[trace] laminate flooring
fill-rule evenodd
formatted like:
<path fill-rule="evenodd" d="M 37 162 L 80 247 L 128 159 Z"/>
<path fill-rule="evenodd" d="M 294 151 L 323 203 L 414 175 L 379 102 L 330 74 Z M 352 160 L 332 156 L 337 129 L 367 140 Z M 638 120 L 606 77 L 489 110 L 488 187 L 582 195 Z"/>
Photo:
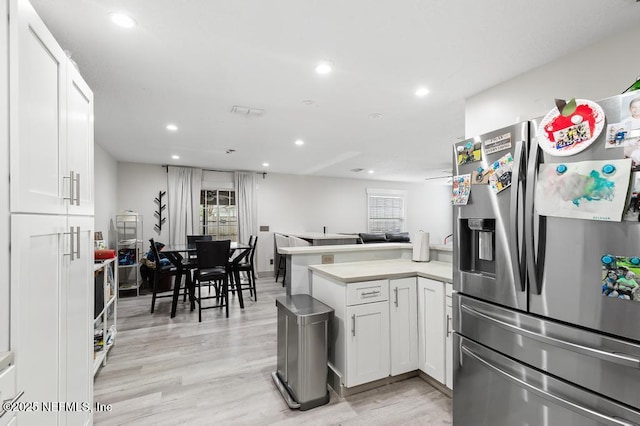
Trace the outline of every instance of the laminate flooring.
<path fill-rule="evenodd" d="M 271 277 L 258 279 L 258 302 L 250 298 L 245 291 L 245 309 L 241 311 L 235 296 L 230 298 L 230 317 L 225 318 L 223 309 L 203 310 L 203 321 L 199 324 L 197 311 L 190 312 L 188 302 L 183 303 L 181 297 L 175 319 L 169 318 L 171 298 L 158 299 L 154 313 L 150 314 L 151 295 L 120 298 L 118 302 L 117 337 L 109 355 L 107 364 L 97 373 L 94 384 L 94 402 L 111 405 L 111 411 L 94 413 L 94 423 L 100 425 L 333 425 L 451 425 L 451 399 L 417 377 L 344 398 L 332 392 L 329 404 L 303 412 L 289 409 L 273 383 L 270 373 L 276 369 L 276 297 L 284 294 L 284 288 Z"/>

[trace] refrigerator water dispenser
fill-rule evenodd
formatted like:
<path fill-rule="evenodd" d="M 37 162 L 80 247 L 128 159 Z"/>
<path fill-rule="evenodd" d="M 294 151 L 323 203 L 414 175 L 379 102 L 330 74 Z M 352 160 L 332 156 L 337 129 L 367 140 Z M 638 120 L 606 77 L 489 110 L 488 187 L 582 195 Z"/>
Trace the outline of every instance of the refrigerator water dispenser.
<path fill-rule="evenodd" d="M 460 270 L 470 272 L 484 274 L 495 274 L 495 219 L 461 219 L 460 263 Z"/>

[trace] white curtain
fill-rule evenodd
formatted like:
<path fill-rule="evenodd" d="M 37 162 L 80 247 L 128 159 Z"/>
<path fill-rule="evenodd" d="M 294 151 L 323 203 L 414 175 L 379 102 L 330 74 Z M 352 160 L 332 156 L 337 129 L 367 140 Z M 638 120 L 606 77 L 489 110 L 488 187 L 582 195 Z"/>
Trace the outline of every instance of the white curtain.
<path fill-rule="evenodd" d="M 199 217 L 200 195 L 202 184 L 202 169 L 192 168 L 176 167 L 168 166 L 168 179 L 167 186 L 168 190 L 169 226 L 169 240 L 170 245 L 177 245 L 186 244 L 186 235 L 198 234 Z"/>
<path fill-rule="evenodd" d="M 247 243 L 250 235 L 257 235 L 257 213 L 256 209 L 255 180 L 255 173 L 251 172 L 234 172 L 234 184 L 235 184 L 238 214 L 238 241 L 242 243 Z"/>

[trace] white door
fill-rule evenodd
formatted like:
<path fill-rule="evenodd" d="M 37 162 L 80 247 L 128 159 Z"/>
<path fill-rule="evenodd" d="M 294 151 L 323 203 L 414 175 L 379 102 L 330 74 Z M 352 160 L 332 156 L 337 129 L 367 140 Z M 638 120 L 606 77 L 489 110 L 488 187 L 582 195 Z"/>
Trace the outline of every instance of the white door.
<path fill-rule="evenodd" d="M 380 379 L 389 376 L 389 356 L 389 308 L 388 301 L 352 306 L 347 308 L 347 321 L 345 325 L 347 329 L 347 361 L 345 386 L 350 387 Z"/>
<path fill-rule="evenodd" d="M 15 360 L 18 390 L 25 392 L 21 400 L 38 402 L 61 401 L 59 389 L 59 373 L 61 364 L 62 336 L 60 329 L 61 316 L 59 308 L 61 301 L 61 285 L 63 274 L 63 258 L 69 251 L 69 235 L 64 235 L 67 231 L 67 220 L 66 216 L 12 215 L 11 223 L 11 347 L 15 354 Z M 18 412 L 18 423 L 23 424 L 44 425 L 57 424 L 57 413 L 44 413 L 40 410 L 36 412 Z"/>
<path fill-rule="evenodd" d="M 93 369 L 93 305 L 94 290 L 93 267 L 94 260 L 93 245 L 93 217 L 68 216 L 68 233 L 73 232 L 73 256 L 63 256 L 63 279 L 61 287 L 61 349 L 60 388 L 62 400 L 67 402 L 92 404 Z M 74 425 L 86 424 L 90 418 L 90 414 L 84 405 L 61 413 L 61 424 Z"/>
<path fill-rule="evenodd" d="M 419 321 L 418 325 L 419 345 L 419 368 L 427 374 L 442 383 L 445 383 L 445 303 L 444 283 L 431 280 L 426 278 L 418 277 L 418 315 Z"/>
<path fill-rule="evenodd" d="M 445 378 L 445 383 L 448 388 L 453 389 L 453 327 L 452 304 L 452 300 L 451 296 L 446 296 L 446 318 L 445 331 L 446 335 L 445 342 L 445 367 L 446 371 Z"/>
<path fill-rule="evenodd" d="M 65 114 L 66 96 L 66 56 L 27 0 L 11 0 L 10 7 L 10 128 L 11 211 L 22 213 L 66 213 L 67 203 L 65 199 L 69 194 L 70 179 L 63 179 L 66 166 L 65 142 L 66 138 Z"/>
<path fill-rule="evenodd" d="M 389 302 L 390 318 L 391 375 L 393 376 L 418 369 L 418 340 L 417 299 L 416 277 L 402 279 L 390 280 L 390 298 Z"/>
<path fill-rule="evenodd" d="M 94 184 L 93 179 L 94 157 L 93 106 L 93 93 L 77 71 L 73 66 L 67 66 L 68 75 L 67 84 L 67 115 L 67 165 L 65 175 L 74 177 L 71 183 L 73 199 L 69 201 L 68 214 L 94 215 Z"/>

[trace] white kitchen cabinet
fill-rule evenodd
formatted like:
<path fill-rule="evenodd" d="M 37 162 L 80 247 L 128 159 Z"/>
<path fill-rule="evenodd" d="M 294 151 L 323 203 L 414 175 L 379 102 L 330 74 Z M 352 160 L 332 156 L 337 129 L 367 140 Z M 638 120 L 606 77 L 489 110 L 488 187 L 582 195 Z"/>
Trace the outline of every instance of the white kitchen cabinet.
<path fill-rule="evenodd" d="M 421 277 L 418 277 L 418 324 L 419 346 L 419 369 L 441 383 L 445 383 L 445 287 L 444 283 Z"/>
<path fill-rule="evenodd" d="M 27 0 L 10 0 L 9 40 L 10 118 L 10 170 L 11 176 L 10 207 L 12 213 L 36 213 L 93 215 L 93 95 L 58 44 Z"/>
<path fill-rule="evenodd" d="M 445 332 L 445 384 L 449 389 L 453 389 L 453 325 L 452 302 L 452 284 L 446 284 L 445 290 L 446 294 L 445 298 L 446 302 L 446 306 L 445 311 L 446 315 Z"/>
<path fill-rule="evenodd" d="M 347 308 L 348 329 L 347 342 L 347 364 L 345 386 L 350 387 L 387 377 L 389 373 L 389 307 L 387 301 L 351 306 Z"/>
<path fill-rule="evenodd" d="M 25 392 L 24 401 L 72 401 L 92 403 L 92 354 L 91 345 L 93 328 L 91 324 L 93 288 L 88 279 L 93 273 L 93 217 L 70 217 L 59 215 L 12 215 L 11 222 L 11 307 L 11 346 L 15 356 L 18 389 Z M 38 412 L 18 412 L 18 420 L 27 424 L 85 424 L 89 419 L 90 412 L 79 412 L 44 413 Z"/>
<path fill-rule="evenodd" d="M 13 364 L 0 369 L 0 401 L 12 401 L 19 395 L 16 387 L 15 368 Z M 15 412 L 5 412 L 3 415 L 4 407 L 0 405 L 0 414 L 3 414 L 0 418 L 0 426 L 6 426 L 10 424 L 15 424 Z"/>
<path fill-rule="evenodd" d="M 9 0 L 9 29 L 4 50 L 9 52 L 8 72 L 9 86 L 9 206 L 6 211 L 10 214 L 10 334 L 9 349 L 13 352 L 17 389 L 25 392 L 22 401 L 92 404 L 93 328 L 93 204 L 93 95 L 27 0 Z M 20 424 L 47 424 L 83 425 L 91 422 L 91 413 L 85 409 L 54 412 L 17 412 L 16 422 Z"/>
<path fill-rule="evenodd" d="M 417 296 L 416 277 L 389 280 L 390 343 L 390 375 L 394 376 L 418 369 L 418 335 Z"/>

